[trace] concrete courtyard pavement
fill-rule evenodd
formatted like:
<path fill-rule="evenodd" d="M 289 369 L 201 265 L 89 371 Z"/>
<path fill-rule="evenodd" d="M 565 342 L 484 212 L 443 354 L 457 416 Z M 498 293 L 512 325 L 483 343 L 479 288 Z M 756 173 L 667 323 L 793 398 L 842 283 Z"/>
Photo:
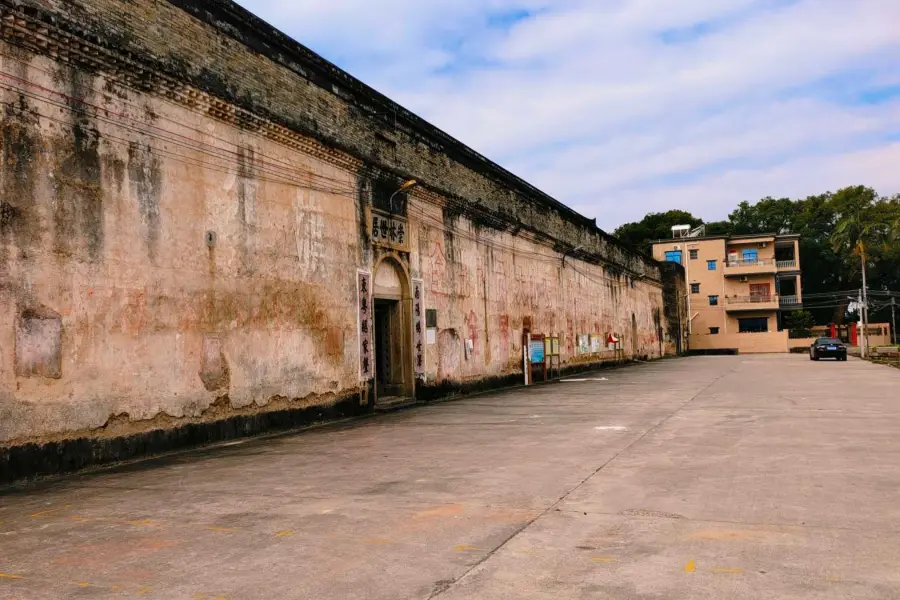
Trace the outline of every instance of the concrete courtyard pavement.
<path fill-rule="evenodd" d="M 857 361 L 812 363 L 802 355 L 680 358 L 602 372 L 572 381 L 449 402 L 357 422 L 194 452 L 0 493 L 0 600 L 83 598 L 234 599 L 683 599 L 900 599 L 900 371 Z"/>

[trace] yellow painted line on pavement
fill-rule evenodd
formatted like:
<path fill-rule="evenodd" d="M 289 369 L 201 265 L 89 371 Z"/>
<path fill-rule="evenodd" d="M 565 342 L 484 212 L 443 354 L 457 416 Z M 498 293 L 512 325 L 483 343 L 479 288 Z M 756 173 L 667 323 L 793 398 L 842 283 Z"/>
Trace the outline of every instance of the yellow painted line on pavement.
<path fill-rule="evenodd" d="M 287 530 L 279 532 L 278 532 L 274 535 L 277 537 L 290 537 L 295 535 L 295 532 L 292 530 Z"/>
<path fill-rule="evenodd" d="M 152 591 L 152 587 L 146 587 L 148 588 L 143 588 L 137 591 L 137 594 L 142 595 L 148 594 Z"/>
<path fill-rule="evenodd" d="M 696 568 L 696 563 L 694 560 L 690 560 L 686 565 L 683 570 L 687 573 L 691 573 L 695 572 Z"/>
<path fill-rule="evenodd" d="M 483 549 L 470 545 L 462 544 L 454 547 L 455 552 L 478 551 Z"/>
<path fill-rule="evenodd" d="M 744 569 L 716 568 L 712 570 L 714 573 L 727 574 L 740 574 L 744 572 Z"/>
<path fill-rule="evenodd" d="M 23 576 L 4 573 L 0 573 L 0 579 L 24 579 L 24 577 Z"/>
<path fill-rule="evenodd" d="M 591 559 L 593 562 L 602 563 L 612 563 L 617 562 L 617 558 L 607 557 L 594 557 Z"/>
<path fill-rule="evenodd" d="M 65 506 L 38 512 L 30 515 L 31 518 L 37 518 L 41 517 L 58 512 L 70 507 L 70 505 L 65 505 Z"/>
<path fill-rule="evenodd" d="M 123 521 L 127 524 L 135 526 L 146 526 L 150 527 L 159 525 L 158 523 L 151 520 L 129 520 L 127 521 Z"/>
<path fill-rule="evenodd" d="M 831 583 L 840 583 L 842 580 L 840 578 L 834 577 L 827 577 L 826 576 L 825 581 Z"/>
<path fill-rule="evenodd" d="M 213 526 L 209 526 L 205 528 L 210 531 L 219 532 L 223 532 L 228 533 L 238 531 L 238 529 L 234 528 L 221 527 Z"/>

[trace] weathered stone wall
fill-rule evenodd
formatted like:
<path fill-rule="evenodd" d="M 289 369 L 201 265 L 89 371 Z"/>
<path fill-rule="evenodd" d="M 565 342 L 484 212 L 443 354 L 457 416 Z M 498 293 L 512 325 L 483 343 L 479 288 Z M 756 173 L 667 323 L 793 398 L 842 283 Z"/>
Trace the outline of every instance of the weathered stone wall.
<path fill-rule="evenodd" d="M 6 351 L 0 364 L 3 394 L 0 404 L 0 442 L 7 443 L 103 427 L 152 420 L 159 416 L 200 418 L 224 394 L 235 409 L 266 404 L 281 398 L 316 402 L 356 394 L 357 384 L 353 278 L 360 254 L 355 175 L 150 95 L 121 88 L 110 80 L 1 45 L 0 71 L 13 74 L 20 83 L 4 81 L 0 191 L 2 196 L 0 339 Z M 277 181 L 270 165 L 278 161 L 293 165 L 280 173 L 295 183 Z M 31 346 L 45 351 L 22 354 Z"/>
<path fill-rule="evenodd" d="M 414 276 L 420 273 L 427 287 L 427 306 L 438 310 L 438 339 L 452 339 L 454 348 L 447 351 L 440 343 L 428 346 L 428 381 L 440 383 L 445 379 L 465 381 L 522 372 L 522 331 L 560 336 L 563 362 L 574 363 L 597 360 L 592 354 L 580 355 L 576 347 L 578 335 L 601 335 L 614 334 L 622 340 L 621 346 L 630 357 L 636 345 L 637 356 L 658 357 L 663 353 L 666 323 L 663 308 L 662 290 L 656 282 L 646 282 L 615 274 L 598 266 L 567 258 L 565 267 L 561 255 L 546 247 L 505 232 L 480 227 L 463 218 L 442 220 L 439 209 L 424 207 L 414 243 L 417 250 L 412 256 Z M 473 353 L 467 357 L 464 352 L 455 352 L 455 345 L 465 346 L 466 339 L 472 340 Z M 637 339 L 632 333 L 632 314 L 637 327 Z M 416 218 L 417 206 L 412 204 L 411 220 Z"/>
<path fill-rule="evenodd" d="M 425 307 L 439 312 L 434 344 L 427 344 L 423 391 L 496 380 L 521 372 L 522 330 L 562 336 L 564 363 L 591 361 L 575 351 L 577 335 L 617 333 L 627 354 L 652 357 L 661 355 L 666 322 L 658 263 L 626 249 L 584 219 L 226 2 L 1 0 L 0 100 L 3 113 L 0 162 L 0 457 L 7 479 L 29 471 L 23 461 L 52 452 L 57 458 L 34 471 L 50 472 L 146 452 L 363 411 L 371 400 L 370 387 L 359 375 L 357 269 L 371 271 L 383 250 L 375 249 L 370 231 L 372 203 L 409 176 L 423 183 L 408 199 L 408 246 L 394 254 L 413 278 L 425 281 Z M 91 440 L 76 448 L 64 440 Z"/>

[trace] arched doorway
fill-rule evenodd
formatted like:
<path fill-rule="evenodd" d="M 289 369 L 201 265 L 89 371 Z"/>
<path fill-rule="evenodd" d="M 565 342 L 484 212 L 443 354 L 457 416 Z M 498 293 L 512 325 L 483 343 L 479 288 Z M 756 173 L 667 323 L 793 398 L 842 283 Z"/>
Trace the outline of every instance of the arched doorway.
<path fill-rule="evenodd" d="M 374 331 L 376 404 L 390 404 L 411 398 L 415 395 L 412 344 L 412 326 L 410 280 L 401 263 L 394 256 L 386 256 L 379 263 L 375 271 L 373 286 L 373 325 Z"/>
<path fill-rule="evenodd" d="M 638 331 L 636 317 L 634 313 L 632 313 L 632 336 L 631 334 L 632 342 L 632 356 L 637 358 L 639 348 L 638 339 Z"/>

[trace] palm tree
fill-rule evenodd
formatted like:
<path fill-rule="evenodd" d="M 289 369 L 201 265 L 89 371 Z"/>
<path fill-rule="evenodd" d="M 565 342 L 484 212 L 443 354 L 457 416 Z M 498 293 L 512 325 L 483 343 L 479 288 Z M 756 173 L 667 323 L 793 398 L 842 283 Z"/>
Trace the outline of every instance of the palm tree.
<path fill-rule="evenodd" d="M 835 197 L 835 203 L 843 209 L 836 226 L 831 236 L 832 249 L 839 254 L 846 252 L 859 257 L 862 277 L 862 304 L 861 313 L 863 324 L 863 345 L 861 350 L 865 358 L 867 341 L 868 311 L 867 266 L 869 250 L 886 242 L 892 234 L 892 225 L 885 216 L 884 212 L 878 210 L 878 199 L 873 189 L 859 186 L 842 190 Z"/>

